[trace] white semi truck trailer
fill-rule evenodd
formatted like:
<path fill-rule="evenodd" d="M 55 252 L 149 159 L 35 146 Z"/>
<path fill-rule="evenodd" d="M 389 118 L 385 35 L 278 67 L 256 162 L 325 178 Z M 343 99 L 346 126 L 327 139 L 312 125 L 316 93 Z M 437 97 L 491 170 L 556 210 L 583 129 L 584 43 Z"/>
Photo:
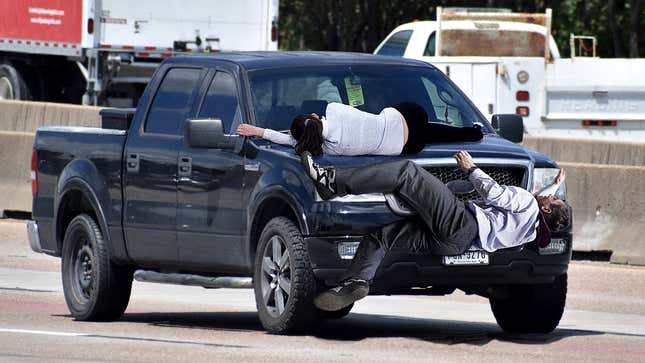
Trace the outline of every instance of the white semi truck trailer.
<path fill-rule="evenodd" d="M 595 38 L 572 35 L 570 39 L 571 58 L 562 58 L 551 33 L 551 9 L 539 14 L 524 14 L 505 11 L 492 12 L 488 9 L 444 9 L 437 7 L 437 21 L 421 21 L 404 24 L 393 30 L 375 50 L 376 54 L 407 57 L 423 60 L 436 66 L 449 76 L 475 104 L 483 114 L 489 117 L 495 113 L 516 113 L 522 115 L 527 132 L 534 135 L 610 139 L 641 142 L 645 140 L 645 59 L 602 59 L 595 55 Z"/>
<path fill-rule="evenodd" d="M 13 99 L 108 105 L 123 107 L 133 107 L 154 70 L 164 58 L 185 53 L 254 50 L 277 50 L 278 0 L 136 0 L 1 0 L 0 5 L 0 99 Z"/>

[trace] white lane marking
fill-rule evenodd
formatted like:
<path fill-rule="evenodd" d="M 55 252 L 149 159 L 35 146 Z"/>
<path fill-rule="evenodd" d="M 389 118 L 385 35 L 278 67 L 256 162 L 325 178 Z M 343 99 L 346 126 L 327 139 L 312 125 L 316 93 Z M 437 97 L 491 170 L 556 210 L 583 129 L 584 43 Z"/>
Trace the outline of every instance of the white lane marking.
<path fill-rule="evenodd" d="M 77 333 L 60 332 L 52 331 L 28 330 L 22 329 L 12 329 L 0 328 L 0 332 L 12 333 L 27 334 L 49 335 L 60 336 L 68 336 L 73 337 L 86 336 L 90 336 L 89 334 Z"/>
<path fill-rule="evenodd" d="M 46 335 L 73 337 L 82 337 L 106 339 L 132 341 L 137 341 L 153 343 L 167 343 L 174 344 L 193 345 L 220 348 L 247 348 L 250 346 L 235 345 L 221 344 L 217 343 L 199 342 L 153 338 L 137 337 L 119 336 L 103 335 L 95 334 L 75 333 L 37 330 L 17 329 L 0 328 L 0 332 L 23 334 Z"/>

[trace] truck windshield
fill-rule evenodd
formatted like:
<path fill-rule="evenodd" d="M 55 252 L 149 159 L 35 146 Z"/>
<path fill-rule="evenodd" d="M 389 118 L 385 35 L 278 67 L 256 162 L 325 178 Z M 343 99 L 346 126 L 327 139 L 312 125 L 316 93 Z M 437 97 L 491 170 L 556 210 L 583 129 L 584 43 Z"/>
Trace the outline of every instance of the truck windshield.
<path fill-rule="evenodd" d="M 545 38 L 543 34 L 527 31 L 522 31 L 500 30 L 495 29 L 489 30 L 480 29 L 476 30 L 447 29 L 441 31 L 442 43 L 441 55 L 446 56 L 492 56 L 515 57 L 544 57 L 545 47 Z"/>
<path fill-rule="evenodd" d="M 471 126 L 475 123 L 481 125 L 483 132 L 492 132 L 489 124 L 475 108 L 440 71 L 422 67 L 370 66 L 352 65 L 354 66 L 318 66 L 290 69 L 252 71 L 249 75 L 251 86 L 256 125 L 277 130 L 288 130 L 294 117 L 304 113 L 316 113 L 324 116 L 327 103 L 336 102 L 347 104 L 367 112 L 378 114 L 385 108 L 403 102 L 415 102 L 424 107 L 429 117 L 429 122 L 435 122 L 458 126 Z"/>

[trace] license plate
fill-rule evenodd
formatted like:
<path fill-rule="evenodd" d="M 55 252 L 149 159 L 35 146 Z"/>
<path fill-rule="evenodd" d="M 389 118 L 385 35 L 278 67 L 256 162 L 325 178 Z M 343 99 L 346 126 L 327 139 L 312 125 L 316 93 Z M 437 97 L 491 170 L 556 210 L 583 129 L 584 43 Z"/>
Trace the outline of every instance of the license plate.
<path fill-rule="evenodd" d="M 487 252 L 483 251 L 467 251 L 461 255 L 449 256 L 443 256 L 443 265 L 489 265 L 489 256 Z"/>

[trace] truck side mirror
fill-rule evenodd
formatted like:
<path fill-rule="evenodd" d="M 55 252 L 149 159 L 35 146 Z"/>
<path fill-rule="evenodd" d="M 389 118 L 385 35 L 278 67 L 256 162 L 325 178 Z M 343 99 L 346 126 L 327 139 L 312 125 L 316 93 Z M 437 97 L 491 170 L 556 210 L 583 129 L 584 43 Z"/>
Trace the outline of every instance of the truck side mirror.
<path fill-rule="evenodd" d="M 190 147 L 199 148 L 209 148 L 230 150 L 234 150 L 238 139 L 238 135 L 230 135 L 224 134 L 221 119 L 196 119 L 185 121 L 184 136 L 185 143 Z"/>
<path fill-rule="evenodd" d="M 522 116 L 515 114 L 496 114 L 492 116 L 491 123 L 493 127 L 498 133 L 501 136 L 506 139 L 515 143 L 520 143 L 523 141 L 524 131 L 523 119 Z"/>

